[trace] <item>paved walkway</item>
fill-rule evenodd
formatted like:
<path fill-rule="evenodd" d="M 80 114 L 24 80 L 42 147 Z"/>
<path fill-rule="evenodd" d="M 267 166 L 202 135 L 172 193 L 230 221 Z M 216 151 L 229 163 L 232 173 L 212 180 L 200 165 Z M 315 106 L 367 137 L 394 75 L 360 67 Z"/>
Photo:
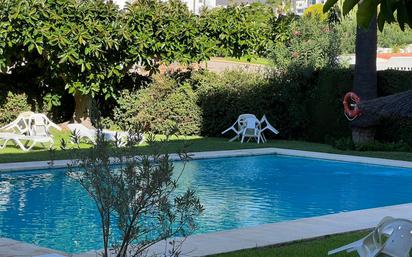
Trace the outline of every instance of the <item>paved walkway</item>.
<path fill-rule="evenodd" d="M 184 242 L 182 248 L 183 257 L 188 257 L 203 256 L 240 250 L 274 245 L 288 243 L 295 241 L 306 240 L 336 234 L 369 229 L 373 227 L 385 216 L 392 216 L 398 218 L 412 219 L 412 204 L 403 204 L 394 206 L 354 211 L 297 220 L 267 224 L 246 228 L 190 236 Z M 149 253 L 158 254 L 164 253 L 166 247 L 165 242 L 156 244 L 151 248 Z M 97 252 L 93 251 L 85 254 L 74 255 L 74 257 L 95 257 Z"/>
<path fill-rule="evenodd" d="M 52 253 L 65 256 L 69 256 L 67 254 L 63 255 L 64 253 L 58 251 L 45 248 L 26 243 L 19 241 L 14 240 L 5 238 L 0 238 L 0 257 L 24 257 L 39 256 L 46 255 L 48 257 L 53 257 Z"/>
<path fill-rule="evenodd" d="M 207 62 L 207 66 L 203 63 L 202 62 L 201 67 L 206 68 L 210 71 L 219 73 L 228 70 L 242 70 L 248 72 L 256 73 L 256 72 L 260 73 L 264 73 L 268 71 L 268 67 L 264 65 L 259 64 L 247 63 L 231 61 L 225 60 L 221 58 L 212 58 L 211 60 Z"/>

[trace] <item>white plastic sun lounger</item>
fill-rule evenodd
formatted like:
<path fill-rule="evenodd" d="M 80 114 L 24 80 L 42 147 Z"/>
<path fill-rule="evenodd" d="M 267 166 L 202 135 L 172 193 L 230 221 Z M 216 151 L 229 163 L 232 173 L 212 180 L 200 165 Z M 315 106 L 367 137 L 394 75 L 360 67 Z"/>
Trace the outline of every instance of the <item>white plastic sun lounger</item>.
<path fill-rule="evenodd" d="M 374 257 L 383 254 L 394 257 L 409 257 L 409 253 L 412 246 L 412 222 L 405 219 L 395 219 L 391 217 L 385 217 L 370 234 L 359 240 L 328 252 L 329 255 L 344 251 L 349 252 L 356 251 L 360 257 Z M 388 240 L 384 240 L 385 236 Z"/>
<path fill-rule="evenodd" d="M 67 125 L 71 132 L 76 134 L 75 135 L 81 139 L 86 139 L 90 141 L 90 142 L 94 144 L 97 142 L 95 142 L 97 131 L 96 129 L 90 129 L 85 126 L 81 124 L 72 123 Z"/>
<path fill-rule="evenodd" d="M 20 113 L 16 119 L 10 123 L 0 128 L 0 130 L 10 132 L 16 132 L 20 134 L 23 134 L 28 133 L 29 129 L 28 121 L 31 115 L 35 114 L 34 113 L 30 111 L 26 112 L 24 112 Z"/>
<path fill-rule="evenodd" d="M 88 128 L 81 124 L 73 123 L 67 125 L 71 132 L 77 134 L 75 135 L 81 139 L 88 139 L 91 143 L 96 144 L 96 140 L 97 130 L 93 128 Z M 102 134 L 103 134 L 105 140 L 114 142 L 118 140 L 117 144 L 120 148 L 126 145 L 129 138 L 129 133 L 127 132 L 121 132 L 106 130 L 102 130 Z M 142 134 L 139 139 L 140 139 L 138 143 L 142 143 L 144 139 Z"/>
<path fill-rule="evenodd" d="M 62 130 L 61 127 L 51 121 L 46 115 L 39 113 L 33 113 L 29 118 L 28 127 L 29 125 L 29 133 L 30 135 L 39 136 L 50 136 L 50 128 L 54 128 L 60 131 Z"/>
<path fill-rule="evenodd" d="M 50 143 L 52 146 L 54 142 L 52 137 L 50 136 L 30 136 L 13 133 L 6 133 L 0 132 L 0 149 L 2 149 L 6 147 L 8 142 L 11 141 L 17 146 L 21 148 L 24 151 L 28 151 L 32 149 L 36 144 L 40 144 L 45 148 L 46 148 L 45 143 Z M 25 145 L 22 141 L 26 141 Z"/>
<path fill-rule="evenodd" d="M 19 132 L 25 131 L 28 135 L 21 133 L 14 133 L 10 132 L 4 133 L 0 133 L 0 142 L 4 142 L 0 146 L 0 148 L 5 148 L 8 142 L 9 141 L 13 141 L 14 144 L 19 147 L 24 151 L 28 151 L 32 149 L 36 144 L 41 144 L 45 149 L 46 147 L 45 143 L 49 143 L 51 147 L 54 143 L 53 137 L 48 130 L 52 127 L 61 130 L 59 126 L 50 121 L 44 114 L 37 114 L 33 113 L 27 119 L 24 115 L 19 115 L 19 117 L 25 120 L 24 123 L 27 128 L 19 130 Z M 17 119 L 15 125 L 19 125 L 19 119 Z M 13 126 L 8 127 L 12 128 Z M 25 144 L 22 142 L 25 141 Z"/>

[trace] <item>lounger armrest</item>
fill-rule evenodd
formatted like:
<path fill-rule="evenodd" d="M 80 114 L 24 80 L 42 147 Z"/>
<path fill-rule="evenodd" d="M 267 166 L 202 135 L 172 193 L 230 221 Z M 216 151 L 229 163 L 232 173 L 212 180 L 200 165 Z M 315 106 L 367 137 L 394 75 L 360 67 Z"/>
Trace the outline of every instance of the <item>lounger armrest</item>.
<path fill-rule="evenodd" d="M 279 131 L 272 126 L 270 125 L 268 125 L 262 129 L 261 132 L 264 132 L 265 130 L 269 130 L 273 133 L 275 134 L 279 134 Z"/>
<path fill-rule="evenodd" d="M 235 126 L 232 126 L 222 132 L 221 134 L 224 134 L 230 131 L 230 130 L 234 130 L 232 131 L 237 132 L 234 127 Z"/>
<path fill-rule="evenodd" d="M 237 134 L 240 132 L 235 129 L 236 124 L 238 124 L 238 121 L 236 121 L 236 122 L 231 125 L 233 126 L 231 126 L 227 129 L 222 132 L 221 134 L 224 134 L 231 130 L 232 130 Z"/>
<path fill-rule="evenodd" d="M 58 130 L 58 131 L 62 131 L 62 128 L 58 125 L 54 123 L 51 122 L 49 126 L 54 128 Z"/>
<path fill-rule="evenodd" d="M 336 254 L 336 253 L 344 251 L 351 252 L 355 251 L 358 249 L 356 248 L 362 247 L 364 239 L 363 239 L 356 241 L 347 245 L 334 249 L 335 250 L 328 251 L 328 255 Z"/>

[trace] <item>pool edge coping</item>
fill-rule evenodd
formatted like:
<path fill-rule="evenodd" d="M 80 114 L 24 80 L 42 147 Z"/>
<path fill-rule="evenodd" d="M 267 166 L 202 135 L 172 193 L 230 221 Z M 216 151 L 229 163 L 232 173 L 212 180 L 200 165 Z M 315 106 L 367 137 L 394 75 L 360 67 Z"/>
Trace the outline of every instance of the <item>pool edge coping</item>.
<path fill-rule="evenodd" d="M 335 161 L 378 165 L 394 167 L 412 168 L 412 162 L 398 160 L 350 155 L 337 154 L 309 151 L 298 150 L 279 148 L 257 148 L 253 149 L 228 150 L 218 151 L 211 151 L 193 152 L 189 153 L 190 157 L 195 160 L 200 159 L 205 159 L 248 156 L 267 155 L 275 154 L 282 155 L 311 158 Z M 39 170 L 53 168 L 53 169 L 64 168 L 72 161 L 70 160 L 54 160 L 50 166 L 50 161 L 21 162 L 5 163 L 0 163 L 0 173 L 9 172 L 14 172 L 28 170 Z M 179 160 L 179 156 L 176 154 L 171 154 L 170 157 L 172 161 Z"/>
<path fill-rule="evenodd" d="M 250 227 L 208 233 L 188 236 L 185 241 L 182 247 L 182 253 L 181 257 L 198 257 L 233 252 L 250 249 L 283 245 L 301 241 L 312 240 L 329 236 L 371 229 L 376 226 L 381 219 L 386 216 L 390 216 L 398 218 L 412 219 L 412 203 L 402 204 L 344 212 L 280 222 L 263 224 Z M 149 250 L 149 254 L 161 254 L 169 246 L 168 241 L 162 241 L 152 246 Z M 99 251 L 94 250 L 85 253 L 75 254 L 72 257 L 95 257 Z"/>

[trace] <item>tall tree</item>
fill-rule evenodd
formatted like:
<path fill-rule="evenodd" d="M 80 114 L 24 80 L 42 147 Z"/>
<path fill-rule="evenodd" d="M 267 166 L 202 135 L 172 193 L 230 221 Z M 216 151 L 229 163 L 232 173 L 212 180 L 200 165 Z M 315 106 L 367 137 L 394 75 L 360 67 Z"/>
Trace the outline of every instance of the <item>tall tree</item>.
<path fill-rule="evenodd" d="M 370 22 L 369 26 L 367 29 L 358 26 L 356 33 L 356 60 L 354 78 L 353 91 L 357 93 L 361 99 L 366 100 L 377 98 L 377 76 L 376 63 L 377 41 L 377 29 L 376 18 L 373 18 Z M 366 143 L 374 140 L 374 127 L 377 121 L 374 116 L 365 114 L 359 117 L 351 122 L 352 132 L 352 136 L 354 143 L 359 144 Z"/>
<path fill-rule="evenodd" d="M 356 40 L 356 54 L 355 77 L 353 90 L 360 95 L 361 100 L 365 102 L 371 101 L 376 104 L 381 101 L 372 100 L 377 97 L 377 74 L 376 69 L 377 27 L 377 22 L 380 30 L 383 30 L 385 23 L 398 22 L 400 27 L 404 29 L 406 23 L 412 28 L 412 0 L 381 0 L 377 1 L 371 0 L 344 0 L 343 7 L 343 15 L 347 15 L 356 5 L 358 9 L 356 13 L 358 26 Z M 372 141 L 374 137 L 374 132 L 373 127 L 376 123 L 380 113 L 364 110 L 362 115 L 351 123 L 353 129 L 352 132 L 354 143 L 364 143 Z M 324 12 L 330 10 L 339 0 L 327 0 L 324 6 Z M 396 97 L 390 100 L 396 101 Z M 406 99 L 403 95 L 401 99 Z M 371 106 L 366 104 L 362 106 Z M 395 13 L 397 16 L 395 20 Z M 402 104 L 400 108 L 405 105 Z M 398 108 L 391 108 L 395 110 Z"/>
<path fill-rule="evenodd" d="M 89 115 L 92 97 L 101 96 L 107 99 L 116 97 L 121 81 L 135 63 L 151 71 L 157 71 L 159 62 L 170 63 L 175 61 L 185 63 L 198 62 L 209 58 L 211 46 L 207 45 L 207 37 L 199 32 L 198 19 L 180 2 L 175 0 L 164 2 L 157 0 L 146 0 L 136 1 L 125 11 L 120 11 L 114 4 L 99 0 L 0 0 L 0 70 L 12 73 L 18 68 L 35 66 L 39 69 L 35 85 L 46 84 L 49 90 L 59 88 L 72 94 L 75 100 L 74 121 L 91 125 Z"/>

